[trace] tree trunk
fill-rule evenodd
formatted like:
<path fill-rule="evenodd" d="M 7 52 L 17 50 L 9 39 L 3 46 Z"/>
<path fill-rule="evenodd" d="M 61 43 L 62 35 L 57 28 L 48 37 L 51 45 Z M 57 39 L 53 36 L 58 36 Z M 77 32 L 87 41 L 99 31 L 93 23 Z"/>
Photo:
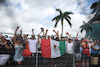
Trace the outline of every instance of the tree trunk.
<path fill-rule="evenodd" d="M 63 36 L 63 18 L 61 21 L 62 27 L 62 31 L 61 36 Z"/>
<path fill-rule="evenodd" d="M 63 35 L 63 23 L 62 25 L 62 37 Z"/>

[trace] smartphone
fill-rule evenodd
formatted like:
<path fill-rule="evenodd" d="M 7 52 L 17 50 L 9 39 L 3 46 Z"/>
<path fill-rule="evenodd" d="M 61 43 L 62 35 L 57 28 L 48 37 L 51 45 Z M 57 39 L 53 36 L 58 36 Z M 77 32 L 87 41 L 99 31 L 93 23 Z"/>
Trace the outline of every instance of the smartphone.
<path fill-rule="evenodd" d="M 45 28 L 41 28 L 42 32 L 44 29 Z"/>

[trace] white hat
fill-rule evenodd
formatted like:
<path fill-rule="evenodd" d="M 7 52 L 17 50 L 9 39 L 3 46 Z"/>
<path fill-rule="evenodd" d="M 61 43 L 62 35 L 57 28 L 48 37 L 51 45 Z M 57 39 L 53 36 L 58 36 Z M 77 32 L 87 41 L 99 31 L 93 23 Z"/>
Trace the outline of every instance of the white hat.
<path fill-rule="evenodd" d="M 68 39 L 72 39 L 70 36 Z"/>
<path fill-rule="evenodd" d="M 93 41 L 91 38 L 89 41 Z"/>
<path fill-rule="evenodd" d="M 4 38 L 7 40 L 11 41 L 11 38 Z"/>

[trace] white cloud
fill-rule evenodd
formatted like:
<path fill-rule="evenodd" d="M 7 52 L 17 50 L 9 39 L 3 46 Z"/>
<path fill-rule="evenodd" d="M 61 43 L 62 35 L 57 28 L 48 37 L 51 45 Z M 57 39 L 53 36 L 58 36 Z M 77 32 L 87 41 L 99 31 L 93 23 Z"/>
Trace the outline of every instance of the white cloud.
<path fill-rule="evenodd" d="M 67 0 L 68 1 L 64 0 L 63 1 L 61 0 L 43 0 L 45 1 L 41 0 L 10 0 L 9 2 L 13 5 L 7 6 L 9 7 L 1 6 L 0 7 L 1 7 L 0 14 L 0 32 L 5 32 L 9 33 L 7 32 L 13 33 L 13 32 L 17 25 L 20 25 L 21 28 L 20 29 L 22 28 L 23 29 L 23 33 L 28 33 L 28 34 L 30 33 L 31 35 L 31 29 L 33 28 L 35 29 L 35 33 L 36 35 L 40 32 L 40 28 L 43 27 L 47 29 L 49 29 L 49 30 L 48 34 L 50 35 L 51 34 L 55 34 L 51 31 L 54 30 L 52 29 L 59 30 L 60 34 L 61 32 L 61 26 L 59 21 L 57 28 L 54 28 L 54 26 L 55 22 L 53 22 L 48 18 L 52 18 L 56 15 L 59 14 L 59 13 L 55 11 L 55 8 L 59 8 L 64 12 L 65 11 L 71 11 L 75 14 L 71 15 L 72 19 L 71 21 L 73 26 L 71 29 L 66 21 L 64 21 L 64 32 L 68 31 L 69 32 L 74 36 L 75 36 L 78 31 L 79 33 L 79 26 L 82 25 L 82 21 L 84 21 L 89 22 L 87 21 L 91 18 L 87 18 L 87 15 L 81 14 L 78 12 L 83 12 L 83 9 L 86 4 L 85 1 L 83 0 L 69 0 L 71 1 Z M 15 7 L 18 3 L 22 4 L 20 6 L 22 9 L 21 10 Z M 86 9 L 86 10 L 89 10 L 88 6 Z M 78 7 L 78 3 L 82 3 L 80 4 Z M 83 36 L 83 34 L 80 34 L 80 36 Z M 53 7 L 55 6 L 55 7 L 54 9 Z M 89 13 L 88 11 L 86 12 Z M 85 3 L 83 3 L 81 2 L 83 2 Z M 90 15 L 89 17 L 91 17 Z M 49 19 L 46 19 L 47 18 Z"/>

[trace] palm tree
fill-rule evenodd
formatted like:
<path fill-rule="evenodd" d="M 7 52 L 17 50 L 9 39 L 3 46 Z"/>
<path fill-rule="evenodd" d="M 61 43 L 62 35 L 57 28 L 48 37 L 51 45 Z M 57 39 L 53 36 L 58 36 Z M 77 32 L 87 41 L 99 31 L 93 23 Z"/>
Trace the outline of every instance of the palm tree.
<path fill-rule="evenodd" d="M 88 31 L 89 33 L 89 29 L 92 33 L 92 28 L 89 23 L 86 23 L 83 21 L 84 24 L 80 26 L 81 30 L 79 31 L 82 33 L 84 29 L 86 31 L 86 35 Z"/>
<path fill-rule="evenodd" d="M 91 19 L 87 22 L 90 24 L 100 24 L 100 14 L 99 14 L 97 15 L 96 15 Z"/>
<path fill-rule="evenodd" d="M 90 13 L 93 14 L 96 12 L 95 16 L 96 15 L 99 14 L 100 10 L 100 1 L 93 3 L 90 8 L 94 10 Z"/>
<path fill-rule="evenodd" d="M 56 28 L 59 21 L 61 20 L 62 32 L 63 35 L 63 20 L 65 19 L 68 23 L 70 26 L 71 28 L 72 26 L 71 21 L 70 23 L 71 17 L 69 15 L 74 13 L 70 12 L 66 12 L 62 13 L 63 12 L 59 9 L 56 9 L 57 12 L 58 10 L 60 14 L 53 18 L 52 21 L 54 21 L 55 19 L 56 22 L 54 26 L 54 28 Z"/>

